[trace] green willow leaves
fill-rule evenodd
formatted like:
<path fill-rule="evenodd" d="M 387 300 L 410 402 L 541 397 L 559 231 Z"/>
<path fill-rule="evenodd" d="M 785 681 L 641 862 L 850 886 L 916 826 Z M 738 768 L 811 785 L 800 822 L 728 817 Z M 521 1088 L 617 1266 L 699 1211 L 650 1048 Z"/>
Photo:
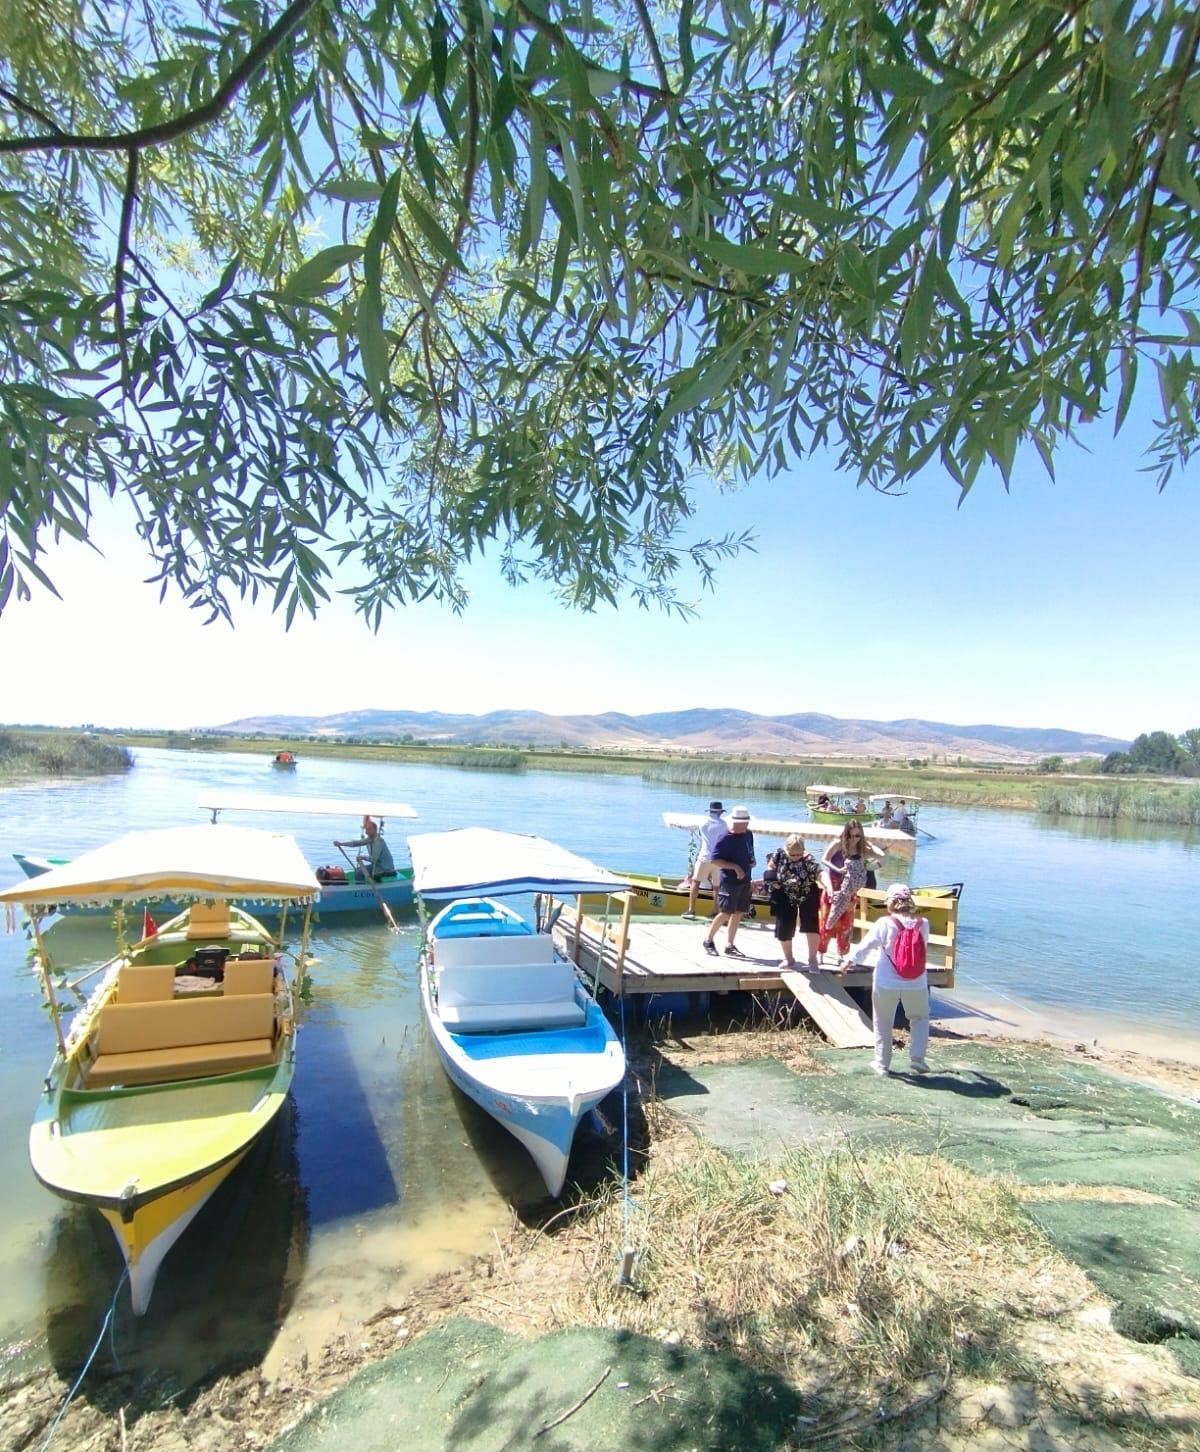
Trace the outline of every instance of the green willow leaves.
<path fill-rule="evenodd" d="M 968 489 L 988 465 L 1007 478 L 1019 449 L 1032 444 L 1050 469 L 1057 446 L 1102 413 L 1123 422 L 1139 381 L 1157 376 L 1160 416 L 1142 446 L 1161 484 L 1194 450 L 1199 406 L 1200 10 L 1131 0 L 938 0 L 568 6 L 556 0 L 292 0 L 197 0 L 185 10 L 148 0 L 117 10 L 40 0 L 11 14 L 0 73 L 0 605 L 52 584 L 54 540 L 85 537 L 98 495 L 127 497 L 158 580 L 216 616 L 260 593 L 289 619 L 342 588 L 374 626 L 385 607 L 433 596 L 463 605 L 462 564 L 493 545 L 509 578 L 544 577 L 582 609 L 623 595 L 680 609 L 684 583 L 748 541 L 688 537 L 697 494 L 829 449 L 857 482 L 892 490 L 932 462 Z"/>

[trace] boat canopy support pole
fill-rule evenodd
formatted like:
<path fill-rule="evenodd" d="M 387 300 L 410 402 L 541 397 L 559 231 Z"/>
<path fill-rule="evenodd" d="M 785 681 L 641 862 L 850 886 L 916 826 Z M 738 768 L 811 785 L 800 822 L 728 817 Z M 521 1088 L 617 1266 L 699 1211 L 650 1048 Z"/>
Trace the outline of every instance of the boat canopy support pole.
<path fill-rule="evenodd" d="M 300 946 L 295 959 L 294 991 L 298 994 L 302 992 L 308 956 L 308 948 L 313 907 L 312 901 L 306 902 L 302 928 Z"/>
<path fill-rule="evenodd" d="M 43 986 L 49 1007 L 60 1055 L 65 1059 L 66 1055 L 66 1047 L 61 1020 L 61 1011 L 54 988 L 49 958 L 41 932 L 38 916 L 31 914 L 30 918 L 32 925 Z"/>

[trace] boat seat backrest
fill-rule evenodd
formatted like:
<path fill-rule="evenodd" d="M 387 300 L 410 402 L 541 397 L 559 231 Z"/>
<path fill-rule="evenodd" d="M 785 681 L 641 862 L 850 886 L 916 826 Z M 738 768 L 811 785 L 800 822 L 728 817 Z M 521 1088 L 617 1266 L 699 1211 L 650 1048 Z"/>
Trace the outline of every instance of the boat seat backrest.
<path fill-rule="evenodd" d="M 226 961 L 224 968 L 223 986 L 225 995 L 237 996 L 251 994 L 268 994 L 273 993 L 275 967 L 274 958 L 232 959 Z"/>
<path fill-rule="evenodd" d="M 174 991 L 175 967 L 170 963 L 158 964 L 126 964 L 120 968 L 117 989 L 117 999 L 122 1005 L 168 1001 L 172 999 Z"/>
<path fill-rule="evenodd" d="M 553 939 L 547 934 L 513 934 L 505 935 L 435 939 L 434 960 L 439 969 L 469 965 L 500 967 L 519 964 L 552 963 L 556 957 Z"/>
<path fill-rule="evenodd" d="M 191 905 L 186 936 L 188 940 L 205 939 L 218 939 L 228 937 L 230 930 L 230 920 L 229 905 L 227 901 L 217 901 L 212 903 L 196 902 Z"/>
<path fill-rule="evenodd" d="M 99 1016 L 98 1047 L 101 1054 L 109 1055 L 188 1046 L 268 1039 L 273 1037 L 275 998 L 269 993 L 214 997 L 179 998 L 167 1002 L 111 1003 L 104 1006 Z"/>
<path fill-rule="evenodd" d="M 576 979 L 572 965 L 562 959 L 553 962 L 516 964 L 502 967 L 471 965 L 442 968 L 438 975 L 438 1002 L 443 1007 L 511 1003 L 534 1004 L 574 1003 Z"/>

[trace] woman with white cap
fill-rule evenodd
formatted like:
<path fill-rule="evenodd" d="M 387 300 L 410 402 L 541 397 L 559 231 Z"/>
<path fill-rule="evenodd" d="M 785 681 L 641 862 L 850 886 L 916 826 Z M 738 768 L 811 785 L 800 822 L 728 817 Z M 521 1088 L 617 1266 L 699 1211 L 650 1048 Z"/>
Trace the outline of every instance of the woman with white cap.
<path fill-rule="evenodd" d="M 872 997 L 875 1049 L 873 1066 L 877 1074 L 886 1075 L 891 1072 L 894 1022 L 899 1004 L 903 1003 L 910 1030 L 909 1052 L 912 1071 L 921 1074 L 928 1072 L 926 1057 L 930 1023 L 929 990 L 925 961 L 929 932 L 929 921 L 917 914 L 910 887 L 896 882 L 886 890 L 887 915 L 878 919 L 864 939 L 850 955 L 841 969 L 861 965 L 873 952 L 875 956 Z"/>

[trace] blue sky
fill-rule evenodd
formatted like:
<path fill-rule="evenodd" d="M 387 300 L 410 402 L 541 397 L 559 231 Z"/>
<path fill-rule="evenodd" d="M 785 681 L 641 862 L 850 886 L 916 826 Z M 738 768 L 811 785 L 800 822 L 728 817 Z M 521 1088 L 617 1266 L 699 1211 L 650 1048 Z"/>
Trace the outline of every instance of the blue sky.
<path fill-rule="evenodd" d="M 150 569 L 113 509 L 93 533 L 106 557 L 71 544 L 54 549 L 49 569 L 64 599 L 40 595 L 0 617 L 5 721 L 189 727 L 263 713 L 317 714 L 370 707 L 481 713 L 502 707 L 585 713 L 731 706 L 769 714 L 818 710 L 835 716 L 1064 727 L 1119 735 L 1200 725 L 1196 633 L 1197 551 L 1200 521 L 1194 468 L 1159 493 L 1141 467 L 1135 418 L 1117 440 L 1103 420 L 1058 459 L 1058 483 L 1051 483 L 1031 454 L 1019 463 L 1009 495 L 995 477 L 983 477 L 959 508 L 957 487 L 932 468 L 901 498 L 860 490 L 820 461 L 729 494 L 705 494 L 697 521 L 698 534 L 751 527 L 759 549 L 722 566 L 715 592 L 689 591 L 700 613 L 690 622 L 625 606 L 587 616 L 565 612 L 542 587 L 509 588 L 487 562 L 468 576 L 473 602 L 463 618 L 429 605 L 390 615 L 376 637 L 342 603 L 286 633 L 266 605 L 240 610 L 233 632 L 140 583 Z"/>

